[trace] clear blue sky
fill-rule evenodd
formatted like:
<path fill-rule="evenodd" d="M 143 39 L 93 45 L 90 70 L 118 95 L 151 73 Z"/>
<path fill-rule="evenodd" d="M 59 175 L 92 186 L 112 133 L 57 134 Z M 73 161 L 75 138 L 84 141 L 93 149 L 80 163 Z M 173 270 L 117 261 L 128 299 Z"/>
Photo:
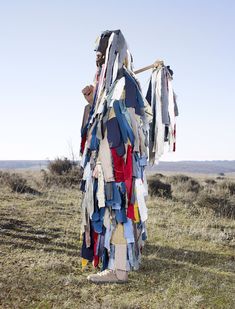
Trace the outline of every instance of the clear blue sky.
<path fill-rule="evenodd" d="M 80 90 L 87 84 L 92 83 L 95 71 L 94 41 L 101 32 L 108 29 L 121 29 L 127 41 L 134 58 L 135 69 L 152 63 L 157 59 L 163 59 L 174 71 L 174 89 L 178 96 L 178 103 L 180 115 L 177 120 L 177 153 L 166 153 L 161 161 L 196 160 L 235 160 L 235 144 L 234 140 L 235 126 L 235 42 L 234 38 L 235 20 L 235 1 L 221 0 L 143 1 L 111 1 L 47 0 L 21 1 L 0 0 L 0 160 L 21 159 L 53 159 L 58 156 L 70 156 L 70 148 L 72 147 L 78 159 L 81 121 L 85 102 Z M 145 92 L 150 72 L 146 72 L 139 77 Z"/>

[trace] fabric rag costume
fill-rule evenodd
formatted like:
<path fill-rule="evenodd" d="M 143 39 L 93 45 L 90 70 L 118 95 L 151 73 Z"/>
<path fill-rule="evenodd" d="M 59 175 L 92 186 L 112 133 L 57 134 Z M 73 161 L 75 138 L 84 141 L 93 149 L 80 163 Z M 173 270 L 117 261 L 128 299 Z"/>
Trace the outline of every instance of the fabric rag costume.
<path fill-rule="evenodd" d="M 82 206 L 82 220 L 81 224 L 82 246 L 81 253 L 83 266 L 92 261 L 94 267 L 100 267 L 103 274 L 109 270 L 118 275 L 118 279 L 122 279 L 120 274 L 140 268 L 142 249 L 147 238 L 146 221 L 148 217 L 148 211 L 146 205 L 146 199 L 148 192 L 145 170 L 148 160 L 153 163 L 157 163 L 164 150 L 164 145 L 168 143 L 170 151 L 175 151 L 176 124 L 175 118 L 178 114 L 175 96 L 172 86 L 172 69 L 162 64 L 153 69 L 146 98 L 142 94 L 140 85 L 133 71 L 132 58 L 121 30 L 103 32 L 96 42 L 97 62 L 97 70 L 95 78 L 92 104 L 85 109 L 81 131 L 81 165 L 83 169 L 83 176 L 81 184 L 81 189 L 83 193 Z"/>

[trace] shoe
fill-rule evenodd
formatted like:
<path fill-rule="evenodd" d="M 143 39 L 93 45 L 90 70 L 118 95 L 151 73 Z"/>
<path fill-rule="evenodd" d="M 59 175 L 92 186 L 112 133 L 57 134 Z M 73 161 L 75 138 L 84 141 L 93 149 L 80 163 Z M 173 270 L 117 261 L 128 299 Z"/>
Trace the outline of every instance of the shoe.
<path fill-rule="evenodd" d="M 126 271 L 125 272 L 126 274 L 121 276 L 119 275 L 117 276 L 116 272 L 112 270 L 108 269 L 105 270 L 100 272 L 99 272 L 96 274 L 92 274 L 87 277 L 88 281 L 90 281 L 94 283 L 126 283 L 128 280 L 128 275 Z"/>

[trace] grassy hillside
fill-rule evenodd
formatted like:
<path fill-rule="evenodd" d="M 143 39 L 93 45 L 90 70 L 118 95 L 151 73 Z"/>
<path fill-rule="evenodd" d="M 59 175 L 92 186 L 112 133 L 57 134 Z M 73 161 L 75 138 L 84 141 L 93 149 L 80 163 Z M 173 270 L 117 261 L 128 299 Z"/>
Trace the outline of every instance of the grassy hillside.
<path fill-rule="evenodd" d="M 207 178 L 205 174 L 198 178 L 188 178 L 183 175 L 162 175 L 152 176 L 149 180 L 149 190 L 153 195 L 148 200 L 149 215 L 148 224 L 148 240 L 143 251 L 142 265 L 139 271 L 130 273 L 128 285 L 95 285 L 87 282 L 86 275 L 95 271 L 90 265 L 85 271 L 81 270 L 79 231 L 80 220 L 79 213 L 81 196 L 78 188 L 70 188 L 49 187 L 43 184 L 40 172 L 23 172 L 23 177 L 27 179 L 28 185 L 42 194 L 22 193 L 13 192 L 2 179 L 0 185 L 0 308 L 57 308 L 167 308 L 235 308 L 235 260 L 234 256 L 235 236 L 234 212 L 235 208 L 235 182 L 226 178 Z M 163 184 L 171 185 L 171 193 L 167 192 Z"/>

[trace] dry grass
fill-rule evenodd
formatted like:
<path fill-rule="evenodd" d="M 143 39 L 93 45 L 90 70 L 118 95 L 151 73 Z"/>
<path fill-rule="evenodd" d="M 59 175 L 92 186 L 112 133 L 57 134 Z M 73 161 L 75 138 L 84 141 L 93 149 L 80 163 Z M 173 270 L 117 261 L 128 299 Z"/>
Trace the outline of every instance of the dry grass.
<path fill-rule="evenodd" d="M 207 177 L 187 180 L 172 181 L 172 198 L 160 197 L 151 197 L 148 202 L 149 211 L 148 228 L 148 240 L 144 249 L 141 267 L 139 271 L 130 273 L 129 283 L 125 285 L 106 285 L 98 286 L 88 283 L 86 279 L 87 274 L 95 271 L 90 267 L 82 273 L 80 265 L 79 217 L 80 193 L 78 188 L 70 189 L 54 187 L 48 188 L 41 182 L 40 174 L 33 172 L 23 172 L 29 184 L 42 193 L 41 196 L 26 194 L 15 193 L 2 184 L 0 190 L 0 308 L 29 308 L 36 309 L 66 308 L 70 309 L 77 308 L 183 308 L 234 308 L 235 264 L 234 256 L 235 234 L 235 224 L 233 219 L 219 214 L 209 207 L 202 207 L 199 202 L 202 194 L 222 196 L 233 199 L 234 195 L 231 191 L 233 180 L 229 180 L 230 185 L 225 185 L 224 180 L 206 181 Z M 170 183 L 168 176 L 163 176 L 160 181 Z M 195 191 L 195 183 L 199 183 L 199 189 Z"/>

